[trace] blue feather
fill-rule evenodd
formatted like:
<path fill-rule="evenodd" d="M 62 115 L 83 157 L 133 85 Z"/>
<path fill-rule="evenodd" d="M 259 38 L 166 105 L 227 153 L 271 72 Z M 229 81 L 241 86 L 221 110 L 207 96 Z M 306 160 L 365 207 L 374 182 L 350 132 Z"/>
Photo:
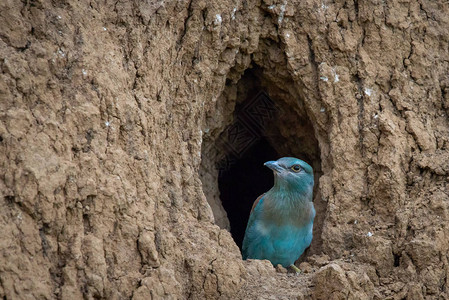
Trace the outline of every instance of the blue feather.
<path fill-rule="evenodd" d="M 273 265 L 280 264 L 285 267 L 292 265 L 310 244 L 312 240 L 313 221 L 315 216 L 315 210 L 313 204 L 313 168 L 303 161 L 295 158 L 286 157 L 278 160 L 265 163 L 265 165 L 274 171 L 275 179 L 275 184 L 269 191 L 257 199 L 253 206 L 247 226 L 242 248 L 243 259 L 269 259 Z"/>

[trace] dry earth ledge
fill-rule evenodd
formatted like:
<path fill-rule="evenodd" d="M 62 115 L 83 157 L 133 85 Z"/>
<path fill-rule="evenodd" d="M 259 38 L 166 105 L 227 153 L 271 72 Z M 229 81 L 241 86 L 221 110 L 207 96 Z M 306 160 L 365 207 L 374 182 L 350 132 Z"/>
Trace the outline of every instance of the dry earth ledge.
<path fill-rule="evenodd" d="M 2 0 L 0 10 L 0 299 L 448 299 L 449 259 L 449 7 L 447 0 L 361 1 L 283 0 L 93 1 Z M 218 146 L 220 138 L 235 121 L 237 109 L 253 89 L 264 91 L 282 112 L 264 131 L 264 142 L 278 155 L 302 155 L 312 162 L 316 172 L 315 205 L 318 211 L 313 244 L 300 263 L 304 273 L 298 276 L 277 272 L 267 261 L 242 261 L 239 249 L 228 230 L 234 211 L 226 211 L 220 197 L 218 162 L 224 150 Z"/>

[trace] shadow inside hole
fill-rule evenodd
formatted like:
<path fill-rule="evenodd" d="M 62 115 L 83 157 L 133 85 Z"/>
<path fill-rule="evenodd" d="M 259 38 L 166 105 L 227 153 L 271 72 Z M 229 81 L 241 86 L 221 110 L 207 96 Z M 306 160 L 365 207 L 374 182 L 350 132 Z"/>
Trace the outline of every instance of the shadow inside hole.
<path fill-rule="evenodd" d="M 263 165 L 264 162 L 277 159 L 279 155 L 266 139 L 262 138 L 251 147 L 242 157 L 235 159 L 232 165 L 227 169 L 221 170 L 218 180 L 221 201 L 226 212 L 231 225 L 231 233 L 237 245 L 241 248 L 247 224 L 252 206 L 257 197 L 270 189 L 273 185 L 273 176 L 272 171 Z"/>

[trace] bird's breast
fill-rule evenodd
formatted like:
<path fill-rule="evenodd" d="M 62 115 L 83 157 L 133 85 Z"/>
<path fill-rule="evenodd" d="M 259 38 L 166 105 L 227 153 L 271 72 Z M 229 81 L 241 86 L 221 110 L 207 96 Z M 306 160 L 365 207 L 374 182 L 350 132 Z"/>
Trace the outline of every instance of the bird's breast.
<path fill-rule="evenodd" d="M 299 201 L 287 203 L 283 203 L 278 199 L 269 199 L 269 201 L 265 201 L 264 204 L 263 217 L 264 223 L 279 227 L 286 226 L 302 227 L 314 221 L 315 214 L 315 210 L 312 202 L 308 201 Z"/>

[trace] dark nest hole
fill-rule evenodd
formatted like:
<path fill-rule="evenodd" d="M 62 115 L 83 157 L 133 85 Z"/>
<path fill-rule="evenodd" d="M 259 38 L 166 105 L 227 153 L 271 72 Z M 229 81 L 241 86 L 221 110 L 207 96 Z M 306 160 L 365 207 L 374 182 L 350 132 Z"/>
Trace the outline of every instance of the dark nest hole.
<path fill-rule="evenodd" d="M 241 247 L 248 219 L 253 203 L 257 197 L 271 188 L 273 184 L 273 176 L 272 171 L 263 166 L 264 162 L 286 156 L 291 156 L 299 158 L 309 163 L 315 170 L 314 204 L 317 212 L 317 216 L 314 223 L 314 237 L 311 247 L 306 253 L 317 253 L 321 251 L 321 229 L 327 204 L 319 198 L 318 179 L 322 175 L 319 145 L 315 136 L 313 126 L 305 110 L 298 94 L 292 92 L 293 84 L 288 87 L 288 83 L 281 88 L 265 78 L 261 69 L 255 68 L 246 71 L 243 77 L 235 84 L 228 82 L 226 88 L 236 90 L 236 102 L 231 124 L 223 128 L 219 128 L 216 136 L 204 141 L 201 174 L 204 191 L 213 211 L 217 224 L 221 227 L 230 230 L 236 244 Z M 223 101 L 234 101 L 225 97 Z"/>
<path fill-rule="evenodd" d="M 237 245 L 241 248 L 242 243 L 248 219 L 254 200 L 261 194 L 269 190 L 273 185 L 273 176 L 272 171 L 262 165 L 264 162 L 277 159 L 279 155 L 276 151 L 265 138 L 261 138 L 243 155 L 234 161 L 234 163 L 227 169 L 222 170 L 218 178 L 218 183 L 222 205 L 226 212 L 231 226 L 231 233 Z"/>

